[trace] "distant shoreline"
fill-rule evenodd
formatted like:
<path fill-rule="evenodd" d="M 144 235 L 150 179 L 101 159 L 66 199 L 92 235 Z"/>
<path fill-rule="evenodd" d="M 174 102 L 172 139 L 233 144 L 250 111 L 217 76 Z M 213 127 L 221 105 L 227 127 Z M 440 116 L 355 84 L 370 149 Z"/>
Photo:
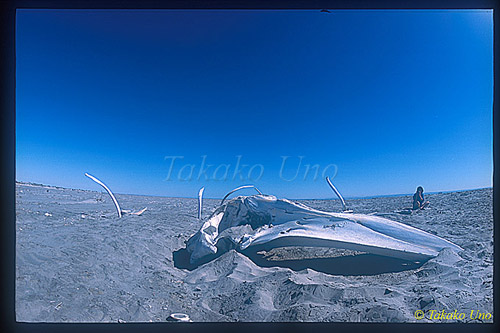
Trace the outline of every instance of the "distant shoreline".
<path fill-rule="evenodd" d="M 29 182 L 20 181 L 16 180 L 16 185 L 20 185 L 36 187 L 41 187 L 57 189 L 66 189 L 82 191 L 87 191 L 101 193 L 101 192 L 94 190 L 89 190 L 74 188 L 51 185 Z M 363 196 L 349 197 L 347 196 L 343 199 L 350 200 L 369 199 L 378 198 L 397 197 L 410 196 L 414 193 L 408 193 L 406 194 L 387 194 L 379 195 Z M 461 192 L 488 189 L 492 188 L 492 186 L 486 187 L 470 189 L 454 190 L 441 191 L 429 192 L 425 192 L 426 195 L 434 194 L 449 193 Z M 131 195 L 151 197 L 170 198 L 178 198 L 193 199 L 197 199 L 197 197 L 176 197 L 157 195 L 147 194 L 140 194 L 122 193 L 114 192 L 115 194 L 122 195 Z M 299 199 L 289 198 L 292 200 L 304 201 L 309 200 L 340 200 L 335 197 L 328 197 L 330 198 L 314 199 Z M 210 199 L 219 200 L 223 198 L 218 198 L 206 197 L 206 199 Z"/>

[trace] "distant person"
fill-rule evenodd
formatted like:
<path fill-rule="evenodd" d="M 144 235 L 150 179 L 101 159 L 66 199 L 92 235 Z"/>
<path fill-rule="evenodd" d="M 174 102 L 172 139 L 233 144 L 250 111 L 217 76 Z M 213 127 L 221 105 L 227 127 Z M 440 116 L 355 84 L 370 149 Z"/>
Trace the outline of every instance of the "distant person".
<path fill-rule="evenodd" d="M 429 205 L 430 203 L 429 201 L 425 201 L 424 198 L 423 192 L 424 192 L 423 188 L 420 186 L 418 187 L 417 188 L 416 192 L 413 196 L 413 210 L 422 209 L 423 209 Z"/>

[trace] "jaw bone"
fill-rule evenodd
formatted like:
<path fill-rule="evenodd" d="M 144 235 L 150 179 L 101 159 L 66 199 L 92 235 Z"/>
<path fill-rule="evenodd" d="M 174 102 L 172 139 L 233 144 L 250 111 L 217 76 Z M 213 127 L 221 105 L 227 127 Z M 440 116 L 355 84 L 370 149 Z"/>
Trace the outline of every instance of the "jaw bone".
<path fill-rule="evenodd" d="M 190 255 L 191 265 L 205 261 L 213 256 L 234 249 L 241 252 L 247 249 L 264 250 L 288 246 L 326 247 L 348 249 L 407 260 L 422 261 L 435 257 L 443 248 L 450 248 L 456 251 L 462 250 L 460 247 L 444 239 L 410 226 L 377 216 L 361 214 L 326 212 L 314 209 L 302 204 L 266 195 L 255 195 L 251 196 L 241 196 L 229 201 L 215 210 L 198 231 L 187 242 L 186 247 Z"/>

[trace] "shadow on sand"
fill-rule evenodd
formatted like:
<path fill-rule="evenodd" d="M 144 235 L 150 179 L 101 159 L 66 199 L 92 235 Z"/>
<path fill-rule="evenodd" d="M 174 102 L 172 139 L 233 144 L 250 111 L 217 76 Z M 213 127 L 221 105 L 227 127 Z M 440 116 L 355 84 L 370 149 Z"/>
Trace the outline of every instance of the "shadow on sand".
<path fill-rule="evenodd" d="M 397 272 L 419 268 L 425 262 L 417 262 L 409 261 L 388 257 L 370 254 L 349 255 L 345 256 L 324 258 L 310 258 L 295 260 L 268 260 L 262 255 L 256 253 L 259 251 L 243 251 L 242 253 L 250 259 L 257 265 L 261 267 L 278 267 L 289 268 L 295 271 L 299 271 L 308 268 L 316 271 L 334 275 L 375 275 L 384 273 Z M 196 265 L 189 264 L 189 254 L 185 248 L 173 252 L 174 267 L 178 268 L 192 270 L 216 258 L 221 255 L 215 255 L 204 260 Z"/>

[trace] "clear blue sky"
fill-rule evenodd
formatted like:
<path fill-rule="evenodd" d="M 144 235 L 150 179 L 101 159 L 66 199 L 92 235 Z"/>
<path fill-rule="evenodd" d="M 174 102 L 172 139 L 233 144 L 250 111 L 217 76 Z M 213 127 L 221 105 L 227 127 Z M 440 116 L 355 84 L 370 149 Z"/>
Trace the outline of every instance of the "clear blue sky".
<path fill-rule="evenodd" d="M 427 192 L 492 187 L 493 21 L 491 10 L 335 11 L 329 14 L 314 10 L 302 11 L 127 10 L 18 10 L 16 36 L 17 69 L 16 154 L 16 180 L 100 191 L 99 186 L 83 175 L 88 172 L 103 180 L 114 192 L 171 196 L 195 196 L 202 185 L 207 197 L 220 197 L 236 186 L 253 183 L 266 193 L 291 198 L 326 198 L 334 196 L 322 176 L 324 169 L 345 196 L 362 196 L 413 192 L 421 184 Z M 233 179 L 238 156 L 241 164 L 250 165 Z M 206 164 L 214 164 L 197 180 L 204 154 Z M 315 180 L 313 168 L 303 180 L 307 164 L 320 166 Z M 165 156 L 182 156 L 173 163 Z M 302 165 L 298 169 L 299 156 L 303 156 Z M 290 156 L 283 165 L 283 156 Z"/>

